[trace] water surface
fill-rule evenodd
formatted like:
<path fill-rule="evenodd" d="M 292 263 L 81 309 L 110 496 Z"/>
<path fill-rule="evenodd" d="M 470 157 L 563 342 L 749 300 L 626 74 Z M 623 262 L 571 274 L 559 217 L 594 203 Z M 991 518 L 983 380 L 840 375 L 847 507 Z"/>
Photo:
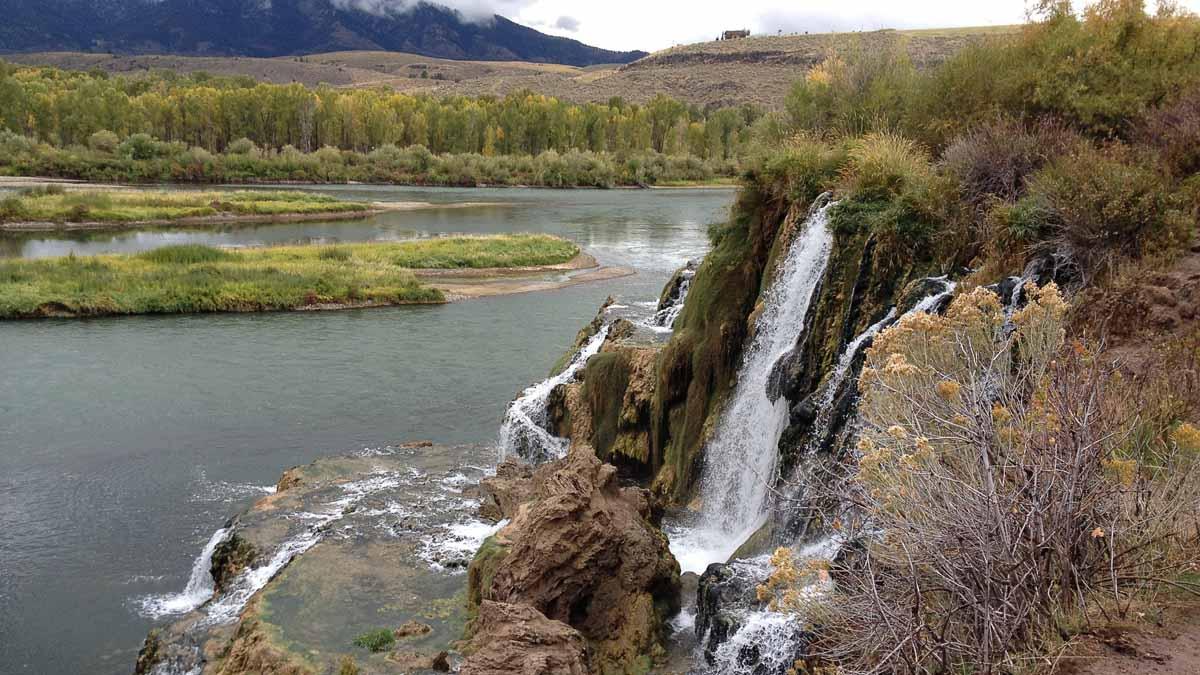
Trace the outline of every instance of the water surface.
<path fill-rule="evenodd" d="M 437 190 L 352 186 L 319 191 L 362 200 L 506 202 L 506 206 L 387 213 L 367 220 L 181 231 L 133 231 L 84 237 L 0 237 L 2 255 L 29 257 L 138 250 L 184 241 L 241 246 L 302 241 L 359 241 L 463 232 L 547 232 L 571 238 L 606 264 L 633 267 L 637 275 L 558 291 L 475 300 L 448 305 L 331 312 L 114 318 L 0 323 L 0 673 L 128 673 L 151 620 L 139 614 L 139 597 L 184 589 L 193 559 L 223 521 L 262 493 L 285 468 L 333 454 L 422 438 L 448 444 L 493 442 L 507 401 L 546 372 L 609 294 L 631 307 L 654 301 L 673 269 L 706 250 L 705 227 L 724 218 L 733 192 L 710 190 L 633 191 Z"/>

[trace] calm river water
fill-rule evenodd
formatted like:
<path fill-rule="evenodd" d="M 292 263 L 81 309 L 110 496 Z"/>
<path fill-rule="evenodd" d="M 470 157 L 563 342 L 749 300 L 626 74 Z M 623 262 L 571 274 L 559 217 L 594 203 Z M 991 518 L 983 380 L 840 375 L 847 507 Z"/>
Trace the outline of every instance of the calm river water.
<path fill-rule="evenodd" d="M 0 237 L 0 256 L 32 257 L 137 250 L 186 241 L 227 245 L 410 238 L 444 233 L 548 232 L 573 239 L 605 264 L 633 267 L 637 275 L 558 291 L 476 300 L 443 306 L 331 312 L 124 318 L 0 323 L 0 673 L 128 673 L 151 620 L 139 614 L 139 597 L 181 590 L 197 552 L 225 519 L 265 492 L 285 468 L 327 455 L 422 438 L 444 443 L 491 443 L 507 403 L 522 387 L 541 378 L 610 293 L 629 306 L 654 301 L 672 270 L 706 251 L 706 225 L 724 219 L 734 194 L 728 190 L 583 191 L 419 189 L 352 186 L 319 189 L 341 197 L 370 200 L 502 203 L 487 207 L 396 212 L 357 222 L 237 227 L 217 230 L 129 232 L 71 239 L 40 236 Z"/>

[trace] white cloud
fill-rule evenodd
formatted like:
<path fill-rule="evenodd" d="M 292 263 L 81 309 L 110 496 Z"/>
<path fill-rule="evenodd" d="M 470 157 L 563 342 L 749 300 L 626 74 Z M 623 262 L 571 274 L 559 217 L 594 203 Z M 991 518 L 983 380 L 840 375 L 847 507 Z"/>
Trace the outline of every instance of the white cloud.
<path fill-rule="evenodd" d="M 533 4 L 534 0 L 332 0 L 334 5 L 343 9 L 355 9 L 378 15 L 399 14 L 406 12 L 423 3 L 443 6 L 458 12 L 466 19 L 472 21 L 490 20 L 496 14 L 511 18 L 516 16 L 527 6 Z"/>
<path fill-rule="evenodd" d="M 559 16 L 553 25 L 554 28 L 573 33 L 578 31 L 580 26 L 580 21 L 571 16 Z"/>

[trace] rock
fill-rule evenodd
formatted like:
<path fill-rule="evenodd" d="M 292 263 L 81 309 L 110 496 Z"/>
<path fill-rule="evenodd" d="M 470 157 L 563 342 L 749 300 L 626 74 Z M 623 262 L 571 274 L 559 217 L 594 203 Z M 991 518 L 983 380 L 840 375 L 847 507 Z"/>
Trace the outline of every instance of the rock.
<path fill-rule="evenodd" d="M 495 475 L 482 480 L 480 486 L 482 493 L 480 509 L 480 517 L 495 522 L 513 518 L 516 514 L 518 507 L 533 497 L 533 471 L 530 466 L 510 458 L 498 465 Z"/>
<path fill-rule="evenodd" d="M 562 622 L 549 619 L 531 606 L 496 602 L 484 600 L 480 607 L 476 631 L 470 646 L 471 653 L 459 671 L 461 675 L 584 675 L 589 672 L 585 639 L 579 632 Z"/>
<path fill-rule="evenodd" d="M 214 550 L 211 560 L 210 572 L 213 579 L 216 593 L 223 592 L 232 581 L 245 569 L 254 565 L 259 556 L 257 548 L 239 533 L 235 532 L 219 544 Z"/>
<path fill-rule="evenodd" d="M 433 655 L 413 650 L 397 650 L 387 655 L 387 660 L 399 666 L 402 672 L 412 672 L 433 670 L 443 672 L 449 672 L 448 653 L 443 651 Z"/>
<path fill-rule="evenodd" d="M 304 481 L 302 467 L 295 467 L 284 472 L 276 485 L 276 493 L 281 493 L 302 485 Z"/>
<path fill-rule="evenodd" d="M 616 468 L 600 461 L 585 447 L 563 459 L 536 469 L 533 479 L 534 496 L 478 555 L 469 576 L 469 599 L 534 607 L 546 617 L 577 628 L 593 647 L 597 670 L 629 668 L 639 657 L 660 653 L 664 632 L 664 618 L 678 608 L 679 567 L 668 547 L 667 539 L 655 526 L 648 492 L 638 488 L 621 488 L 616 479 Z"/>
<path fill-rule="evenodd" d="M 657 311 L 661 311 L 678 303 L 683 292 L 685 281 L 689 283 L 695 275 L 697 267 L 697 261 L 689 260 L 685 265 L 676 271 L 664 287 L 661 293 L 657 307 Z"/>
<path fill-rule="evenodd" d="M 398 640 L 406 639 L 410 637 L 426 635 L 433 630 L 429 625 L 413 620 L 409 620 L 393 631 L 394 637 Z"/>

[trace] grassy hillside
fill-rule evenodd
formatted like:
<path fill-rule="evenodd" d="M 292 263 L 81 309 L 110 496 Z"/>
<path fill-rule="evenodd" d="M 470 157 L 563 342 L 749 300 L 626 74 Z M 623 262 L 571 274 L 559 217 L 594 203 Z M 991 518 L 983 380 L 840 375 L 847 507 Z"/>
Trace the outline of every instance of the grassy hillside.
<path fill-rule="evenodd" d="M 965 47 L 991 36 L 1011 34 L 1016 27 L 982 27 L 908 31 L 770 36 L 692 44 L 660 51 L 626 66 L 595 66 L 584 68 L 554 64 L 437 59 L 397 52 L 369 51 L 336 52 L 299 57 L 263 58 L 238 58 L 87 54 L 64 52 L 24 54 L 5 57 L 17 63 L 51 65 L 62 68 L 127 74 L 165 68 L 186 73 L 202 71 L 223 75 L 243 75 L 274 83 L 328 84 L 339 87 L 385 86 L 404 91 L 452 95 L 507 94 L 526 89 L 578 102 L 604 102 L 617 95 L 633 102 L 646 102 L 660 92 L 698 106 L 749 103 L 778 108 L 791 83 L 834 50 L 871 49 L 881 44 L 902 41 L 918 67 L 934 66 Z"/>

